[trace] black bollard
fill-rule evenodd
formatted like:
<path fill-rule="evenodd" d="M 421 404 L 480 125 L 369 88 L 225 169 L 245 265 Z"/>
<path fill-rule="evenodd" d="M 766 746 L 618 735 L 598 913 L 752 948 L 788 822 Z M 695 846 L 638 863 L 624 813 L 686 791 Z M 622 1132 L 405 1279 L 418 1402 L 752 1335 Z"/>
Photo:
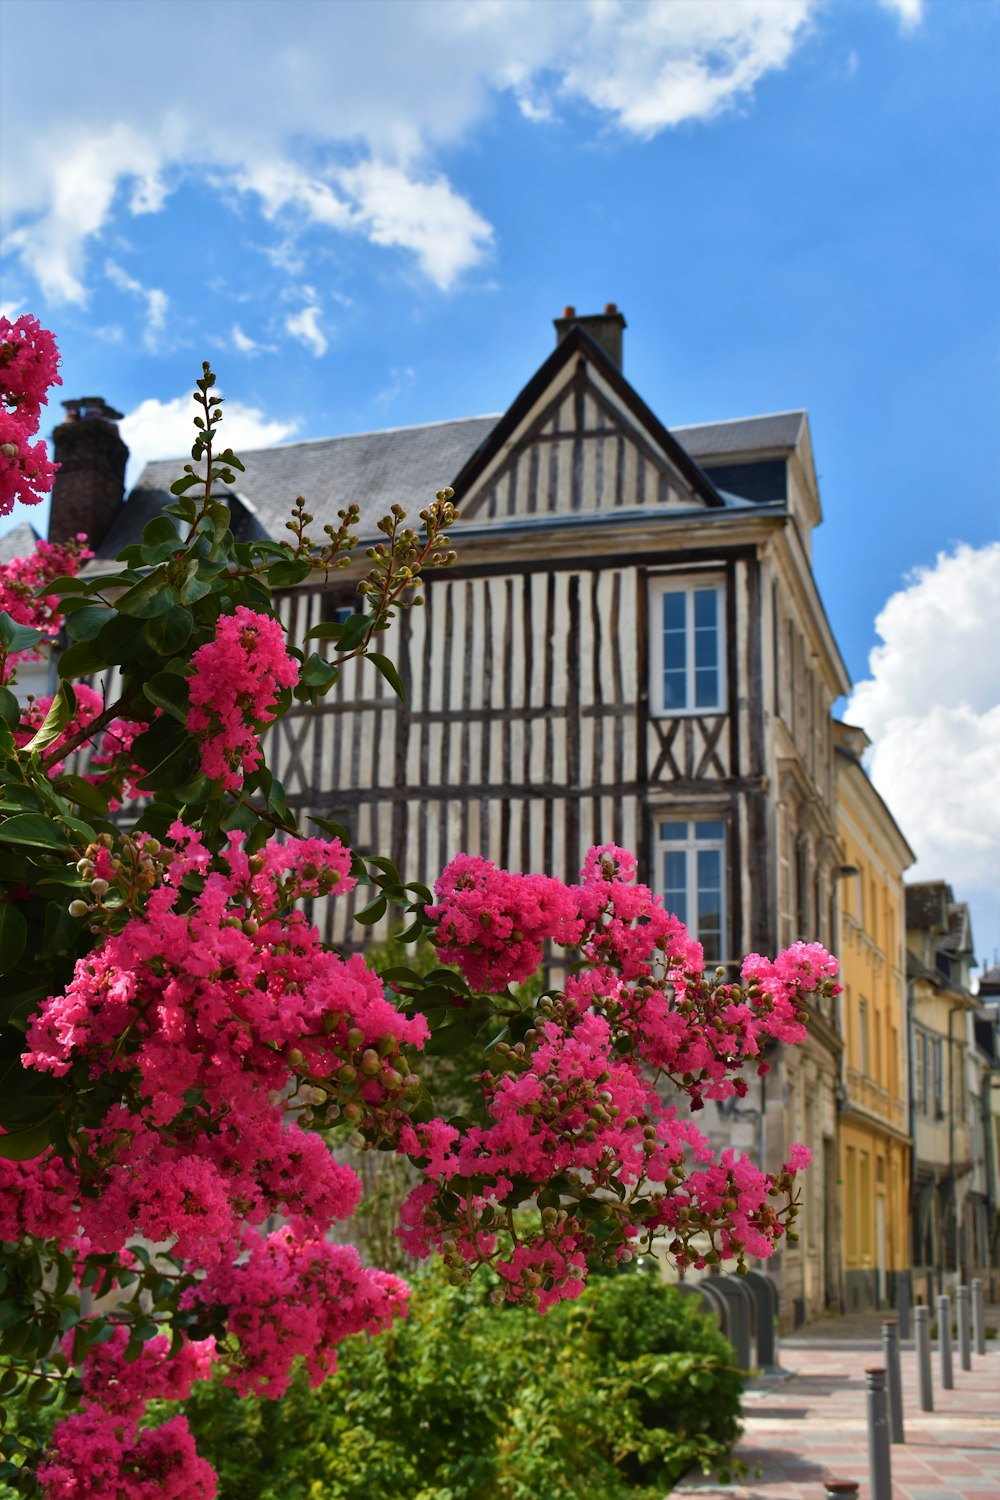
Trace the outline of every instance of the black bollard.
<path fill-rule="evenodd" d="M 891 1467 L 889 1433 L 886 1399 L 886 1373 L 883 1368 L 866 1370 L 870 1500 L 892 1500 Z"/>
<path fill-rule="evenodd" d="M 882 1324 L 883 1348 L 886 1370 L 887 1398 L 891 1442 L 895 1444 L 905 1444 L 900 1357 L 899 1332 L 897 1323 L 893 1320 L 885 1320 Z"/>
<path fill-rule="evenodd" d="M 900 1340 L 904 1341 L 910 1338 L 910 1273 L 906 1271 L 896 1272 L 897 1308 Z"/>
<path fill-rule="evenodd" d="M 930 1330 L 930 1309 L 925 1305 L 919 1305 L 914 1309 L 915 1331 L 920 1399 L 920 1403 L 922 1411 L 933 1411 L 933 1405 L 931 1347 Z"/>
<path fill-rule="evenodd" d="M 946 1294 L 939 1296 L 937 1304 L 938 1314 L 939 1343 L 941 1366 L 942 1388 L 946 1390 L 954 1389 L 953 1374 L 951 1338 L 951 1306 L 950 1297 Z"/>
<path fill-rule="evenodd" d="M 957 1324 L 961 1367 L 963 1371 L 971 1370 L 970 1312 L 969 1289 L 967 1285 L 960 1285 L 956 1292 L 956 1318 Z"/>

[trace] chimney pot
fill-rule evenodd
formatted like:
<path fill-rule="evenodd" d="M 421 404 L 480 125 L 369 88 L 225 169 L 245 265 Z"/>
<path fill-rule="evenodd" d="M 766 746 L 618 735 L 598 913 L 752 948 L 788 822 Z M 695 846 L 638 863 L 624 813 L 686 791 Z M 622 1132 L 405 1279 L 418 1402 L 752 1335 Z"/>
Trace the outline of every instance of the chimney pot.
<path fill-rule="evenodd" d="M 575 308 L 568 306 L 564 309 L 563 317 L 554 320 L 557 345 L 564 339 L 573 327 L 579 326 L 597 343 L 612 362 L 620 369 L 622 365 L 623 332 L 626 326 L 626 320 L 615 303 L 606 303 L 603 314 L 577 315 Z"/>

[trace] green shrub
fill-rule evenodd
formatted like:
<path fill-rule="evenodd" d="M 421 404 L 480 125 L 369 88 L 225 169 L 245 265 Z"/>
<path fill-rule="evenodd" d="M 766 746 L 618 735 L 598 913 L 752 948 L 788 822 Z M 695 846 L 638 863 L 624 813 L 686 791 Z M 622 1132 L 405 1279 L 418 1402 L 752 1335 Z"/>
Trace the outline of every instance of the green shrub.
<path fill-rule="evenodd" d="M 570 1500 L 598 1495 L 604 1500 L 657 1500 L 690 1466 L 722 1467 L 738 1430 L 740 1379 L 731 1365 L 731 1350 L 693 1299 L 683 1298 L 651 1276 L 627 1275 L 595 1281 L 575 1304 L 563 1304 L 544 1317 L 522 1309 L 490 1306 L 487 1286 L 454 1288 L 434 1269 L 416 1277 L 409 1318 L 375 1340 L 352 1338 L 341 1347 L 339 1371 L 319 1390 L 311 1392 L 300 1375 L 283 1402 L 240 1400 L 217 1382 L 198 1389 L 186 1407 L 200 1450 L 220 1472 L 220 1500 Z"/>

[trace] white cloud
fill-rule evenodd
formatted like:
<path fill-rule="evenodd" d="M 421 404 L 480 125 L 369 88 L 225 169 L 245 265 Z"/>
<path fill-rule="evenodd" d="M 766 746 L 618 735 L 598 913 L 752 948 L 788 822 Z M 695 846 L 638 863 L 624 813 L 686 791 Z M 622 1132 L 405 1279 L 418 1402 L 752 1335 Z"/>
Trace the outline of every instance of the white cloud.
<path fill-rule="evenodd" d="M 232 344 L 238 352 L 252 356 L 265 352 L 275 352 L 276 346 L 272 344 L 268 344 L 255 340 L 244 332 L 239 324 L 234 324 L 231 333 Z"/>
<path fill-rule="evenodd" d="M 146 348 L 151 352 L 157 352 L 161 343 L 161 336 L 165 328 L 169 299 L 163 289 L 146 287 L 109 258 L 105 263 L 105 274 L 113 285 L 142 299 L 146 305 L 146 320 L 143 338 Z"/>
<path fill-rule="evenodd" d="M 129 489 L 135 484 L 145 464 L 155 459 L 179 457 L 178 475 L 188 458 L 194 434 L 195 405 L 189 394 L 166 401 L 147 399 L 124 417 L 118 428 L 130 451 L 126 484 Z M 237 454 L 277 445 L 294 434 L 298 423 L 266 419 L 259 409 L 227 399 L 223 408 L 224 415 L 221 430 L 222 446 L 230 446 Z"/>
<path fill-rule="evenodd" d="M 870 678 L 857 686 L 845 713 L 848 721 L 863 726 L 873 742 L 867 758 L 871 779 L 888 803 L 919 860 L 906 879 L 946 879 L 959 899 L 973 900 L 989 925 L 997 923 L 1000 888 L 1000 631 L 1000 542 L 977 549 L 962 544 L 919 571 L 886 603 L 875 624 L 883 643 L 870 654 Z M 983 931 L 976 939 L 981 948 L 990 935 Z M 999 925 L 989 942 L 1000 941 Z"/>
<path fill-rule="evenodd" d="M 202 51 L 227 58 L 214 74 L 208 107 L 200 74 L 190 63 L 186 7 L 163 4 L 123 7 L 118 0 L 50 0 L 45 6 L 6 0 L 8 44 L 22 55 L 46 55 L 44 109 L 29 69 L 5 79 L 0 134 L 10 246 L 52 300 L 86 301 L 88 251 L 115 215 L 163 212 L 173 191 L 187 176 L 255 204 L 267 224 L 281 227 L 283 256 L 295 258 L 298 226 L 364 237 L 376 245 L 410 253 L 431 283 L 447 291 L 491 254 L 492 227 L 439 167 L 439 150 L 463 141 L 505 93 L 513 94 L 526 118 L 544 122 L 570 102 L 585 102 L 605 121 L 639 138 L 746 104 L 760 80 L 787 65 L 826 0 L 597 0 L 565 6 L 545 0 L 421 0 L 375 6 L 356 0 L 330 5 L 284 0 L 278 32 L 266 19 L 278 12 L 268 3 L 209 8 L 198 23 Z M 904 23 L 919 20 L 919 0 L 890 0 Z"/>
<path fill-rule="evenodd" d="M 564 89 L 609 112 L 623 128 L 644 137 L 687 120 L 710 119 L 747 97 L 765 74 L 784 68 L 807 30 L 814 0 L 743 0 L 735 5 L 729 0 L 670 0 L 640 8 L 620 0 L 602 0 L 592 7 L 592 21 L 564 75 Z"/>
<path fill-rule="evenodd" d="M 901 30 L 906 31 L 912 31 L 920 24 L 923 18 L 923 0 L 879 0 L 883 7 L 895 13 L 899 19 Z"/>
<path fill-rule="evenodd" d="M 15 134 L 27 159 L 9 173 L 9 213 L 22 208 L 20 220 L 7 236 L 8 243 L 51 300 L 83 304 L 88 299 L 83 277 L 86 244 L 106 223 L 120 185 L 132 182 L 131 212 L 145 212 L 165 201 L 159 173 L 172 154 L 162 138 L 156 143 L 136 128 L 120 123 L 53 142 L 46 142 L 42 131 L 32 132 L 34 111 L 30 109 L 21 129 L 7 122 L 2 134 L 9 140 Z"/>
<path fill-rule="evenodd" d="M 285 330 L 310 350 L 316 358 L 322 357 L 328 350 L 328 340 L 319 323 L 321 311 L 314 289 L 306 286 L 303 291 L 308 300 L 305 306 L 298 312 L 287 316 L 284 323 Z"/>
<path fill-rule="evenodd" d="M 340 173 L 340 180 L 357 202 L 355 222 L 363 225 L 374 244 L 403 247 L 412 251 L 426 276 L 442 290 L 448 290 L 463 272 L 479 262 L 492 241 L 492 227 L 440 176 L 420 181 L 400 168 L 372 160 Z"/>

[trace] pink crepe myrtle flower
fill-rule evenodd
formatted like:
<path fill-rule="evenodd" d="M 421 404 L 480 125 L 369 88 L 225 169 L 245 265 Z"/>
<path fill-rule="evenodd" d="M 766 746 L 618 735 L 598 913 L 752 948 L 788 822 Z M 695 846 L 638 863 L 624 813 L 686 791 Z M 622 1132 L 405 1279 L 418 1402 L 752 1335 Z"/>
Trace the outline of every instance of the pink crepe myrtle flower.
<path fill-rule="evenodd" d="M 221 616 L 217 624 L 215 638 L 198 648 L 191 659 L 192 675 L 189 683 L 191 706 L 187 718 L 188 728 L 202 739 L 201 755 L 203 773 L 233 791 L 241 786 L 244 774 L 254 771 L 262 759 L 257 728 L 275 719 L 276 700 L 281 689 L 293 686 L 298 679 L 298 666 L 287 653 L 284 634 L 279 621 L 240 605 L 232 615 Z"/>

